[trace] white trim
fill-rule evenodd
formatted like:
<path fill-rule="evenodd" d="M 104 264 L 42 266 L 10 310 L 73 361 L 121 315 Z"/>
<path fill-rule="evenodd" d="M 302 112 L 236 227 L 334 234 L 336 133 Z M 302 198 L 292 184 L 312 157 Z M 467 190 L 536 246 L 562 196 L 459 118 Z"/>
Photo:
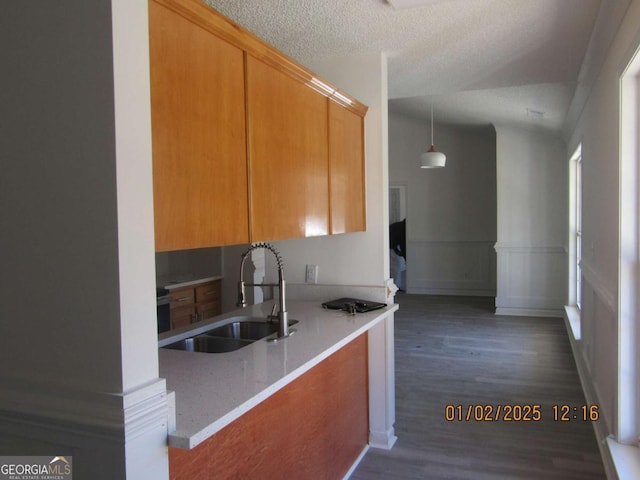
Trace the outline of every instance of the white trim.
<path fill-rule="evenodd" d="M 583 208 L 582 189 L 583 191 L 582 166 L 582 142 L 580 142 L 569 160 L 569 183 L 568 187 L 569 193 L 568 203 L 569 207 L 569 225 L 568 238 L 569 242 L 568 251 L 568 304 L 578 306 L 581 304 L 581 266 L 580 257 L 583 250 L 582 239 L 582 221 L 581 217 Z"/>
<path fill-rule="evenodd" d="M 380 322 L 368 330 L 369 411 L 369 445 L 374 448 L 391 449 L 397 439 L 394 428 L 395 420 L 395 369 L 394 316 L 391 312 L 385 317 L 384 321 Z"/>
<path fill-rule="evenodd" d="M 355 471 L 358 466 L 361 462 L 369 449 L 369 445 L 365 445 L 365 446 L 350 468 L 347 472 L 343 478 L 343 480 L 348 480 Z"/>
<path fill-rule="evenodd" d="M 581 263 L 581 269 L 583 276 L 608 310 L 613 314 L 617 314 L 617 293 L 611 290 L 610 286 L 616 282 L 609 281 L 592 265 L 590 261 L 584 259 Z"/>
<path fill-rule="evenodd" d="M 565 315 L 564 319 L 578 373 L 587 405 L 603 405 L 595 387 L 592 382 L 588 367 L 583 357 L 580 353 L 580 347 L 577 343 L 578 339 L 574 337 L 568 317 Z M 612 454 L 606 442 L 608 435 L 606 424 L 603 419 L 592 423 L 592 424 L 603 463 L 604 468 L 608 479 L 617 479 L 616 470 Z"/>
<path fill-rule="evenodd" d="M 166 385 L 164 379 L 159 379 L 125 394 L 91 392 L 51 385 L 38 385 L 34 383 L 7 379 L 3 379 L 3 395 L 0 407 L 0 428 L 8 438 L 17 434 L 21 437 L 34 439 L 38 441 L 50 442 L 52 435 L 58 438 L 75 438 L 80 446 L 99 440 L 100 445 L 109 445 L 119 449 L 123 444 L 132 445 L 137 443 L 150 444 L 149 438 L 155 439 L 154 444 L 166 444 L 167 430 L 172 421 L 167 400 Z"/>
<path fill-rule="evenodd" d="M 566 305 L 565 308 L 565 319 L 568 323 L 568 325 L 575 340 L 581 340 L 581 314 L 579 309 L 574 305 Z"/>
<path fill-rule="evenodd" d="M 536 245 L 520 243 L 515 243 L 497 242 L 494 246 L 495 251 L 498 253 L 502 252 L 531 253 L 539 253 L 562 254 L 568 253 L 566 246 L 540 245 Z"/>
<path fill-rule="evenodd" d="M 608 436 L 605 440 L 606 444 L 614 463 L 618 480 L 636 480 L 640 478 L 640 450 L 638 447 L 620 444 L 612 436 Z M 613 478 L 617 477 L 609 477 Z"/>
<path fill-rule="evenodd" d="M 379 432 L 370 431 L 369 436 L 369 446 L 379 449 L 388 450 L 392 449 L 397 440 L 393 426 L 385 431 L 377 431 Z"/>
<path fill-rule="evenodd" d="M 559 309 L 544 309 L 522 308 L 506 308 L 500 307 L 496 309 L 496 315 L 515 316 L 539 317 L 558 318 L 563 318 L 563 310 Z"/>
<path fill-rule="evenodd" d="M 636 41 L 634 53 L 620 79 L 619 88 L 620 141 L 619 162 L 619 200 L 618 289 L 617 303 L 618 319 L 618 350 L 616 423 L 615 438 L 617 442 L 638 446 L 638 438 L 640 434 L 640 417 L 637 410 L 640 406 L 640 400 L 638 374 L 640 370 L 640 339 L 638 293 L 639 286 L 638 271 L 640 237 L 638 229 L 638 219 L 640 194 L 638 180 L 638 149 L 640 145 L 640 137 L 638 130 L 640 123 L 640 48 Z"/>
<path fill-rule="evenodd" d="M 447 296 L 464 296 L 495 297 L 496 292 L 494 289 L 490 290 L 484 289 L 476 290 L 478 289 L 466 289 L 454 288 L 450 289 L 446 288 L 411 287 L 407 289 L 407 293 L 412 294 L 440 295 Z"/>
<path fill-rule="evenodd" d="M 75 431 L 86 434 L 95 434 L 122 442 L 124 430 L 129 440 L 156 429 L 158 425 L 168 425 L 168 411 L 165 379 L 160 379 L 127 393 L 106 393 L 85 391 L 67 386 L 55 385 L 44 385 L 29 381 L 3 378 L 1 382 L 3 386 L 3 395 L 0 401 L 0 415 L 10 417 L 30 425 L 41 425 L 64 431 Z"/>

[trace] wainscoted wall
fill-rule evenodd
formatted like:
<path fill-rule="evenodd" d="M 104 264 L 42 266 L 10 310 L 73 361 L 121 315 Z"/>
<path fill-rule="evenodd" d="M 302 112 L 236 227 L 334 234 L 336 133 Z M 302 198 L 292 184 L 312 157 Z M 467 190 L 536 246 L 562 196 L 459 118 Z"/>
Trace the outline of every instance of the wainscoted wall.
<path fill-rule="evenodd" d="M 496 263 L 494 247 L 494 242 L 482 241 L 407 241 L 407 277 L 408 293 L 431 294 L 492 296 L 496 293 Z"/>
<path fill-rule="evenodd" d="M 566 311 L 565 320 L 587 404 L 598 405 L 600 417 L 598 422 L 593 423 L 596 436 L 601 446 L 601 451 L 606 470 L 611 473 L 615 471 L 611 453 L 605 441 L 610 434 L 616 430 L 617 404 L 617 377 L 611 373 L 616 371 L 618 359 L 617 340 L 618 336 L 617 305 L 615 283 L 608 280 L 587 261 L 582 261 L 582 308 L 579 314 L 579 328 L 570 325 L 569 317 L 573 314 L 569 306 Z"/>
<path fill-rule="evenodd" d="M 523 315 L 557 317 L 562 317 L 567 293 L 566 279 L 568 254 L 564 247 L 556 246 L 534 246 L 496 243 L 498 281 L 496 301 L 496 313 L 507 315 Z"/>
<path fill-rule="evenodd" d="M 562 317 L 567 295 L 568 253 L 565 247 L 567 240 L 568 198 L 568 163 L 564 141 L 555 135 L 541 131 L 527 130 L 510 126 L 496 126 L 497 148 L 497 180 L 498 240 L 496 245 L 497 259 L 497 279 L 496 312 L 500 314 L 513 315 Z"/>

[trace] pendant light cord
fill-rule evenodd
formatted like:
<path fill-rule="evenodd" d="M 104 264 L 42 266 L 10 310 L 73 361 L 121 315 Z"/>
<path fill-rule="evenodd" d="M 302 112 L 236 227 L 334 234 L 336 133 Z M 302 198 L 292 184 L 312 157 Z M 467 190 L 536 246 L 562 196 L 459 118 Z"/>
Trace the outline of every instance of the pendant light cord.
<path fill-rule="evenodd" d="M 434 145 L 433 130 L 433 104 L 431 104 L 431 145 Z"/>

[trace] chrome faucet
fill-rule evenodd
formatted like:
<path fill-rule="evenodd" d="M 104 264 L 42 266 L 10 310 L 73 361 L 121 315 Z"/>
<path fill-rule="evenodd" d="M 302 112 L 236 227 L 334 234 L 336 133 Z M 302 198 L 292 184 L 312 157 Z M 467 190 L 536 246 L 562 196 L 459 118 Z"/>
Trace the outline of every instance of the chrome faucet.
<path fill-rule="evenodd" d="M 238 285 L 238 299 L 237 306 L 246 308 L 247 304 L 245 298 L 245 286 L 264 286 L 277 287 L 279 291 L 279 311 L 277 315 L 279 321 L 278 338 L 289 337 L 288 320 L 288 315 L 286 310 L 285 297 L 285 283 L 283 265 L 283 261 L 278 251 L 270 243 L 258 243 L 249 247 L 247 251 L 243 253 L 240 266 L 240 279 Z M 261 248 L 271 251 L 275 256 L 278 268 L 278 284 L 261 284 L 245 283 L 243 279 L 243 272 L 246 259 L 252 251 Z"/>

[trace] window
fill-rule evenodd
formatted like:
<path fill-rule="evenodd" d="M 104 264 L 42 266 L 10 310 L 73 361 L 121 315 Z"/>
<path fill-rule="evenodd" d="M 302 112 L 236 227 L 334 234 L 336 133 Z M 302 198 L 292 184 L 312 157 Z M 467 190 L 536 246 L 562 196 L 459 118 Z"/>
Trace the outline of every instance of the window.
<path fill-rule="evenodd" d="M 570 212 L 569 253 L 570 258 L 569 287 L 569 304 L 576 307 L 579 311 L 582 303 L 582 274 L 581 270 L 582 248 L 582 148 L 580 144 L 570 159 Z"/>
<path fill-rule="evenodd" d="M 575 160 L 575 183 L 576 187 L 575 196 L 575 234 L 576 255 L 575 264 L 575 305 L 581 310 L 582 298 L 582 274 L 581 270 L 582 250 L 582 163 L 581 148 L 579 146 Z"/>
<path fill-rule="evenodd" d="M 640 318 L 638 314 L 638 290 L 640 286 L 639 270 L 637 266 L 640 262 L 640 224 L 639 219 L 640 185 L 638 179 L 640 167 L 640 50 L 639 48 L 621 77 L 620 86 L 620 145 L 619 174 L 620 184 L 619 208 L 620 214 L 619 223 L 618 336 L 618 386 L 616 439 L 619 443 L 637 445 L 640 434 L 640 386 L 639 382 L 640 362 L 640 354 L 637 343 L 640 338 Z"/>

